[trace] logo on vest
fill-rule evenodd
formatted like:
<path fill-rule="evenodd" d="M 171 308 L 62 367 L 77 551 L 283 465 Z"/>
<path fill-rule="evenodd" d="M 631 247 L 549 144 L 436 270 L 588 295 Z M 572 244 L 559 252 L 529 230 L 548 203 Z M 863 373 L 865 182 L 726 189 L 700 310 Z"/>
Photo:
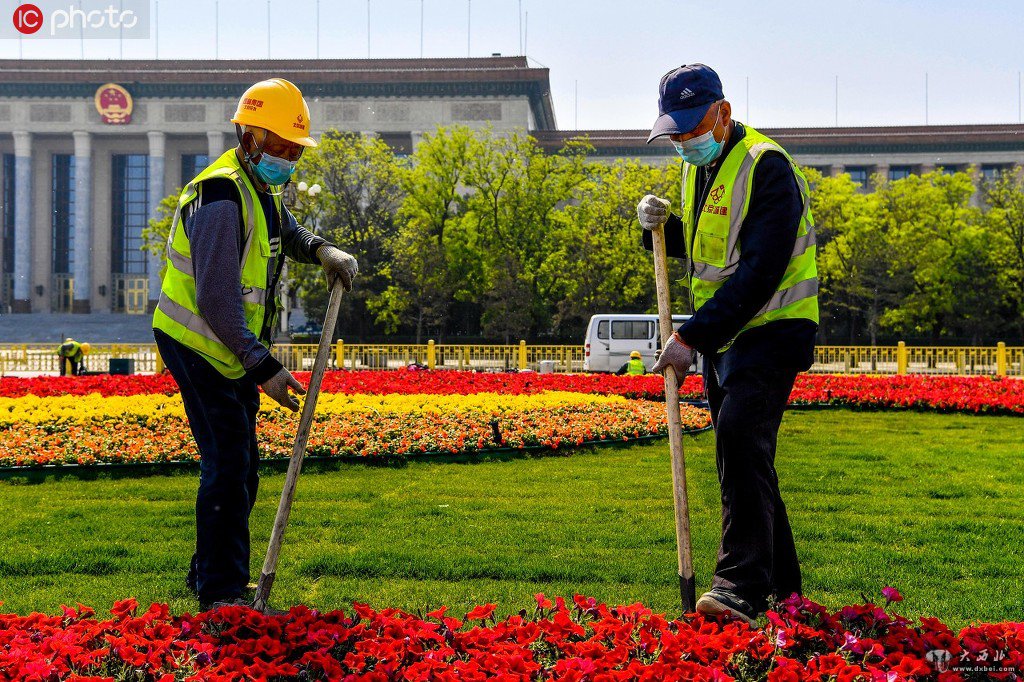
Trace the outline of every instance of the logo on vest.
<path fill-rule="evenodd" d="M 712 189 L 709 193 L 709 202 L 703 206 L 703 212 L 713 215 L 720 215 L 724 216 L 728 215 L 728 207 L 712 205 L 712 203 L 717 204 L 721 201 L 725 193 L 724 183 Z"/>

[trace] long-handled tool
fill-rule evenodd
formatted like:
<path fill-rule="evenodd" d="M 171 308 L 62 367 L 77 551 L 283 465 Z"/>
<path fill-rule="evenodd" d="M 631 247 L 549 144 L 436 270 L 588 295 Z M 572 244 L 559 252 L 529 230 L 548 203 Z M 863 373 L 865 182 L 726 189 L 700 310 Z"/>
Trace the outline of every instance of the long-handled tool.
<path fill-rule="evenodd" d="M 332 288 L 327 312 L 306 396 L 304 401 L 299 425 L 267 552 L 257 587 L 254 605 L 255 610 L 266 611 L 270 593 L 275 577 L 278 558 L 287 525 L 321 385 L 330 352 L 332 339 L 339 312 L 343 288 L 341 282 L 337 280 Z"/>
<path fill-rule="evenodd" d="M 695 580 L 693 572 L 691 539 L 681 421 L 679 394 L 679 380 L 673 368 L 669 365 L 664 372 L 665 401 L 667 412 L 673 483 L 675 522 L 681 600 L 683 613 L 694 612 L 696 604 Z M 664 350 L 673 331 L 664 229 L 663 224 L 652 229 L 653 254 L 658 303 L 661 343 Z"/>

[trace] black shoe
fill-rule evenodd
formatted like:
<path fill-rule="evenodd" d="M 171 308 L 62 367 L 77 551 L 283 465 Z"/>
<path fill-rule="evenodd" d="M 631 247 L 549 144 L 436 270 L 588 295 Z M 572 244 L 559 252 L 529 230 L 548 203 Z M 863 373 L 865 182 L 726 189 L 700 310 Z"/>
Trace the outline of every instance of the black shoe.
<path fill-rule="evenodd" d="M 713 589 L 701 596 L 696 605 L 696 610 L 700 613 L 707 616 L 716 616 L 727 615 L 740 620 L 752 626 L 756 624 L 755 620 L 759 614 L 758 610 L 749 602 L 730 592 L 720 589 Z"/>
<path fill-rule="evenodd" d="M 228 606 L 243 606 L 248 608 L 252 608 L 253 602 L 243 597 L 232 598 L 209 601 L 200 601 L 200 611 L 203 612 L 213 611 Z"/>

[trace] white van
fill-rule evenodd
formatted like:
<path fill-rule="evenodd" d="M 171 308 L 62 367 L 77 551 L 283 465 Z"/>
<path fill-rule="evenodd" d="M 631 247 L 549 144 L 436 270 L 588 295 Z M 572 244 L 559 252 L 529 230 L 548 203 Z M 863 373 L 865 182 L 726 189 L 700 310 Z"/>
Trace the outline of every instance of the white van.
<path fill-rule="evenodd" d="M 634 350 L 640 351 L 642 359 L 648 370 L 655 364 L 655 353 L 660 347 L 658 315 L 652 314 L 599 314 L 593 316 L 589 322 L 584 343 L 585 356 L 584 363 L 584 371 L 599 372 L 615 372 L 623 364 L 629 360 L 630 353 Z M 692 317 L 690 315 L 673 315 L 672 320 L 675 327 Z"/>

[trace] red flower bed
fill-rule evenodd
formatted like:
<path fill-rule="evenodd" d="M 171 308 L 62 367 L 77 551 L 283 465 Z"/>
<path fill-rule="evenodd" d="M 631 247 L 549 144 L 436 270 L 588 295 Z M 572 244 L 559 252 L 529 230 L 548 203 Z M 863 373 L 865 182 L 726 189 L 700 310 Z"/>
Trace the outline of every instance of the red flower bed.
<path fill-rule="evenodd" d="M 906 408 L 981 413 L 1024 414 L 1024 380 L 1014 378 L 921 376 L 917 375 L 884 376 L 799 375 L 790 402 L 799 405 L 823 404 L 875 409 Z"/>
<path fill-rule="evenodd" d="M 798 377 L 791 399 L 794 405 L 829 405 L 875 409 L 905 408 L 1001 414 L 1024 414 L 1024 380 L 1008 378 L 925 376 L 817 375 L 803 374 Z M 327 393 L 360 394 L 418 394 L 461 395 L 489 392 L 514 395 L 538 393 L 551 390 L 624 396 L 628 398 L 663 399 L 663 379 L 656 375 L 637 377 L 594 374 L 571 375 L 523 373 L 478 373 L 451 371 L 332 371 L 325 375 L 322 390 Z M 18 378 L 0 378 L 0 397 L 21 397 L 28 394 L 43 396 L 98 393 L 105 396 L 161 393 L 169 395 L 178 392 L 172 377 L 167 374 L 159 376 L 109 376 Z M 702 378 L 691 374 L 683 383 L 680 394 L 687 399 L 701 398 Z M 297 373 L 300 381 L 308 382 L 308 373 Z"/>
<path fill-rule="evenodd" d="M 378 611 L 358 603 L 350 610 L 321 613 L 299 605 L 286 616 L 266 616 L 242 607 L 226 607 L 208 614 L 172 616 L 165 604 L 155 604 L 139 616 L 133 598 L 113 605 L 111 619 L 99 620 L 88 607 L 64 608 L 62 615 L 0 615 L 0 680 L 228 680 L 283 679 L 366 681 L 408 680 L 469 681 L 489 679 L 512 681 L 555 680 L 567 681 L 762 680 L 781 682 L 804 680 L 878 681 L 931 680 L 942 682 L 1016 679 L 1014 670 L 1024 670 L 1024 623 L 976 624 L 955 633 L 936 619 L 922 618 L 918 626 L 873 604 L 850 606 L 833 613 L 808 600 L 794 596 L 769 615 L 766 628 L 751 628 L 739 622 L 718 622 L 694 616 L 671 620 L 639 604 L 611 608 L 578 594 L 571 602 L 538 594 L 532 607 L 500 620 L 495 617 L 495 604 L 478 606 L 459 620 L 442 607 L 421 617 L 393 609 Z M 959 672 L 958 667 L 984 669 L 980 672 Z"/>

